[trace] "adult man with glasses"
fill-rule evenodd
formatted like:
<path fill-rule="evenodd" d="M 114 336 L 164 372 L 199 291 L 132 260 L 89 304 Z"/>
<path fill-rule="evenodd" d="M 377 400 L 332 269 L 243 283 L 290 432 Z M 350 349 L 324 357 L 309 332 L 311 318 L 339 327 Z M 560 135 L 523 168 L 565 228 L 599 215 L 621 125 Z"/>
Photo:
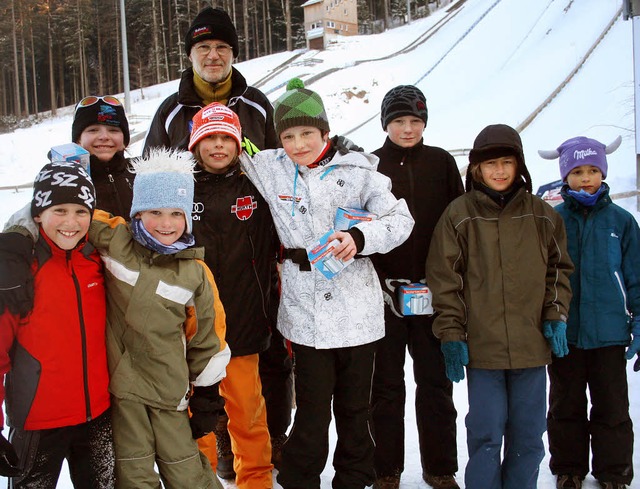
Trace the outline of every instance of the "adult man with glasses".
<path fill-rule="evenodd" d="M 148 132 L 144 145 L 143 153 L 154 147 L 172 147 L 186 150 L 189 140 L 192 118 L 201 108 L 213 102 L 219 102 L 227 106 L 237 113 L 242 124 L 243 134 L 259 149 L 276 148 L 278 144 L 273 122 L 273 109 L 267 97 L 257 88 L 248 86 L 246 79 L 232 64 L 234 58 L 238 56 L 239 48 L 237 32 L 227 13 L 219 8 L 206 7 L 200 11 L 192 23 L 185 37 L 185 50 L 193 66 L 183 72 L 178 91 L 165 99 L 156 112 Z"/>
<path fill-rule="evenodd" d="M 265 228 L 247 217 L 245 235 L 231 236 L 209 231 L 229 228 L 221 224 L 236 217 L 227 201 L 248 198 L 246 186 L 240 183 L 237 167 L 218 178 L 210 178 L 206 175 L 196 176 L 196 204 L 204 207 L 198 211 L 194 207 L 194 233 L 197 245 L 207 248 L 205 259 L 214 275 L 227 316 L 227 340 L 232 352 L 232 361 L 227 368 L 227 376 L 219 390 L 228 397 L 233 383 L 236 392 L 245 375 L 234 370 L 234 357 L 260 354 L 259 371 L 262 384 L 262 394 L 267 413 L 267 421 L 273 449 L 273 461 L 277 462 L 280 447 L 286 437 L 286 431 L 291 421 L 292 393 L 292 366 L 282 336 L 276 331 L 277 287 L 260 279 L 260 287 L 271 300 L 254 311 L 242 296 L 250 287 L 234 279 L 237 268 L 270 263 L 275 273 L 275 249 L 254 249 L 257 230 Z M 190 26 L 185 38 L 185 48 L 192 65 L 182 75 L 178 91 L 167 98 L 159 107 L 151 124 L 144 146 L 143 153 L 160 146 L 187 150 L 192 124 L 192 119 L 199 110 L 213 102 L 222 103 L 238 114 L 242 128 L 242 146 L 251 154 L 256 149 L 270 149 L 278 146 L 273 120 L 273 109 L 267 97 L 259 90 L 248 85 L 244 77 L 231 63 L 238 54 L 238 37 L 234 26 L 226 12 L 218 8 L 206 7 L 200 11 Z M 233 411 L 230 416 L 229 431 L 234 442 L 236 482 L 239 488 L 271 488 L 271 461 L 267 457 L 265 469 L 264 451 L 251 445 L 250 427 L 237 428 L 244 417 L 240 415 L 234 420 L 234 411 L 242 408 L 240 399 L 227 399 L 227 412 Z M 215 432 L 217 439 L 217 474 L 224 479 L 234 479 L 234 457 L 226 427 L 227 416 L 221 416 Z M 200 439 L 200 447 L 215 464 L 215 447 L 206 446 L 211 437 Z M 238 260 L 238 248 L 254 254 L 253 265 Z M 201 193 L 215 194 L 215 198 L 200 202 L 197 197 Z M 262 268 L 256 276 L 265 277 Z"/>

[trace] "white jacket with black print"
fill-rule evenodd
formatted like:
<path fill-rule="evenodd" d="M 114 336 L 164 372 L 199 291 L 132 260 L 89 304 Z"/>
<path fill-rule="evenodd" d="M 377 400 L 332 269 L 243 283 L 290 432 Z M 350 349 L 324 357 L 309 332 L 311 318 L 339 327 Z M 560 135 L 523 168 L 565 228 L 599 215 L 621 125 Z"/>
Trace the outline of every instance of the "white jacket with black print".
<path fill-rule="evenodd" d="M 411 232 L 414 222 L 404 200 L 397 200 L 390 191 L 391 185 L 389 178 L 377 172 L 378 157 L 369 154 L 353 152 L 344 155 L 337 153 L 326 165 L 313 168 L 297 166 L 282 149 L 261 151 L 252 158 L 243 153 L 241 159 L 243 169 L 269 204 L 282 245 L 287 249 L 305 249 L 333 228 L 336 212 L 339 207 L 360 208 L 375 213 L 378 219 L 357 224 L 364 237 L 364 246 L 359 255 L 388 252 L 406 240 Z M 358 346 L 376 341 L 384 336 L 384 309 L 382 293 L 377 275 L 369 258 L 364 257 L 356 260 L 331 279 L 327 279 L 319 270 L 301 271 L 299 265 L 290 260 L 283 261 L 281 299 L 278 315 L 278 328 L 285 338 L 297 344 L 323 349 Z"/>

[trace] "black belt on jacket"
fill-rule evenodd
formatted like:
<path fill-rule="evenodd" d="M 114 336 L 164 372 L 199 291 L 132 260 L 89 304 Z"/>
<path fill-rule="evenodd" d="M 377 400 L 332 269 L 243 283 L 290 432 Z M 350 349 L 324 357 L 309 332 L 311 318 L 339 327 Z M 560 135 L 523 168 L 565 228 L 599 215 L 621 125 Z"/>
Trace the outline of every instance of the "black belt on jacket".
<path fill-rule="evenodd" d="M 290 259 L 295 263 L 299 265 L 300 271 L 311 271 L 311 265 L 308 259 L 307 251 L 304 249 L 289 249 L 283 248 L 281 251 L 281 259 L 283 260 Z"/>
<path fill-rule="evenodd" d="M 299 271 L 311 271 L 311 264 L 309 261 L 307 251 L 304 249 L 291 249 L 281 248 L 281 261 L 288 259 L 299 265 Z M 355 259 L 364 258 L 364 256 L 358 255 L 353 256 Z"/>

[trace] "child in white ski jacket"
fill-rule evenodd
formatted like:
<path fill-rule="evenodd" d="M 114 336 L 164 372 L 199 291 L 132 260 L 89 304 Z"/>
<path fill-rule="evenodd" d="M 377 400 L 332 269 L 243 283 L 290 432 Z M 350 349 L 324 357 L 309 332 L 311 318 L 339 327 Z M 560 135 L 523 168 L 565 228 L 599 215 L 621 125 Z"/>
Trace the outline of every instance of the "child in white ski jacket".
<path fill-rule="evenodd" d="M 240 158 L 243 168 L 268 203 L 283 247 L 282 291 L 277 327 L 292 346 L 295 363 L 297 409 L 294 424 L 283 450 L 278 482 L 286 489 L 295 487 L 318 488 L 328 452 L 328 430 L 333 402 L 338 438 L 334 461 L 335 470 L 334 487 L 365 487 L 375 480 L 369 406 L 375 344 L 384 334 L 384 310 L 382 292 L 373 265 L 366 255 L 387 252 L 402 243 L 412 231 L 413 220 L 404 201 L 396 199 L 391 192 L 389 179 L 376 171 L 378 159 L 372 155 L 354 152 L 338 153 L 328 138 L 329 126 L 322 101 L 317 94 L 305 88 L 300 80 L 294 78 L 275 105 L 276 129 L 284 149 L 262 151 L 252 158 L 243 153 Z M 347 262 L 357 254 L 357 259 L 329 280 L 309 262 L 306 249 L 333 228 L 337 209 L 341 207 L 367 209 L 378 217 L 368 222 L 362 222 L 346 231 L 333 231 L 329 238 L 339 240 L 333 256 Z"/>

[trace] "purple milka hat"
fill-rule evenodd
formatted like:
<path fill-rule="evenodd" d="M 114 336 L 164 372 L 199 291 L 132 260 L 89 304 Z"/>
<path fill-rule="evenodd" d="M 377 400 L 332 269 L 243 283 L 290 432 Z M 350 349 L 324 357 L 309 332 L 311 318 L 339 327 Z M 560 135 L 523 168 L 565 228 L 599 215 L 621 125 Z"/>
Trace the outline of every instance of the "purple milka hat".
<path fill-rule="evenodd" d="M 551 160 L 559 157 L 559 164 L 561 177 L 564 182 L 568 175 L 574 168 L 584 165 L 593 165 L 600 169 L 602 173 L 603 179 L 607 176 L 608 165 L 606 155 L 615 151 L 621 145 L 621 138 L 619 135 L 613 142 L 606 146 L 597 140 L 585 137 L 575 137 L 563 142 L 555 151 L 539 150 L 538 153 L 542 158 Z"/>

